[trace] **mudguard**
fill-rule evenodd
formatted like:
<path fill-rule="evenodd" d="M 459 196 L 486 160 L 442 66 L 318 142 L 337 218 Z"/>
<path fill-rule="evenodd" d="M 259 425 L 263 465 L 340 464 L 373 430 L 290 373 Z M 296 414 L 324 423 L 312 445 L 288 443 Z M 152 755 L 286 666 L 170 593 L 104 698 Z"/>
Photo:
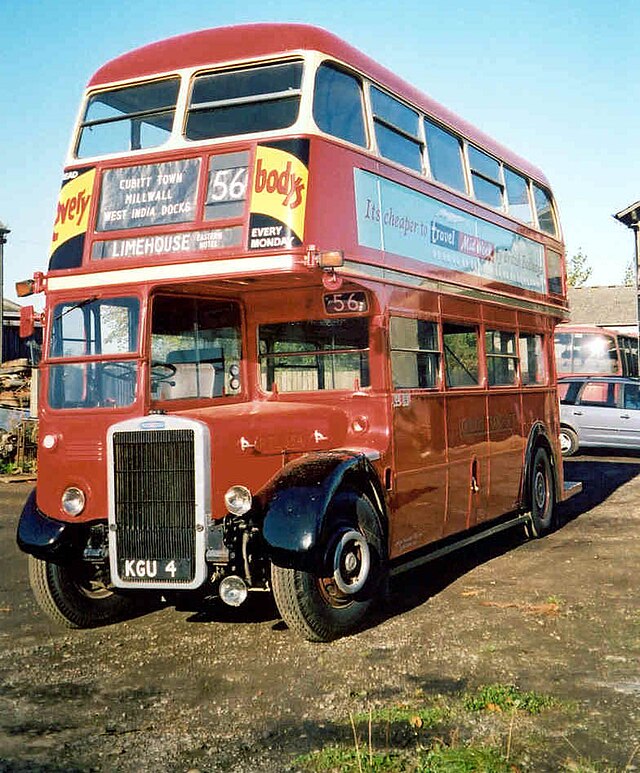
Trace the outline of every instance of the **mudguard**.
<path fill-rule="evenodd" d="M 87 529 L 85 525 L 62 522 L 50 518 L 45 515 L 37 508 L 36 499 L 36 489 L 33 489 L 26 501 L 21 514 L 17 531 L 17 544 L 21 550 L 32 555 L 37 558 L 54 563 L 63 563 L 77 556 L 86 542 Z"/>
<path fill-rule="evenodd" d="M 356 490 L 365 492 L 376 506 L 383 500 L 376 472 L 365 455 L 349 451 L 340 450 L 331 452 L 308 454 L 288 464 L 266 489 L 261 497 L 264 516 L 262 532 L 269 556 L 278 565 L 310 571 L 318 570 L 322 564 L 331 526 L 327 521 L 327 511 L 336 492 L 345 484 L 349 484 Z"/>
<path fill-rule="evenodd" d="M 530 500 L 531 466 L 533 459 L 533 453 L 536 447 L 540 445 L 546 448 L 548 452 L 553 476 L 555 498 L 556 502 L 560 501 L 560 497 L 559 484 L 557 472 L 557 462 L 554 451 L 554 447 L 549 438 L 546 428 L 542 422 L 537 422 L 532 426 L 525 451 L 525 462 L 523 470 L 522 487 L 522 504 L 526 508 Z"/>

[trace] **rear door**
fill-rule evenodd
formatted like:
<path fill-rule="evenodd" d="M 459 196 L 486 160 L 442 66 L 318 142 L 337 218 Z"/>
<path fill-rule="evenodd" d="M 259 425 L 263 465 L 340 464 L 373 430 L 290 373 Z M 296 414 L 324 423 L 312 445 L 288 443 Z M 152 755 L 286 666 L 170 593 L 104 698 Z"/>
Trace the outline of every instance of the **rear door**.
<path fill-rule="evenodd" d="M 571 418 L 578 432 L 581 444 L 593 446 L 606 446 L 617 445 L 620 441 L 620 398 L 621 384 L 602 380 L 588 380 L 583 387 L 571 412 Z"/>

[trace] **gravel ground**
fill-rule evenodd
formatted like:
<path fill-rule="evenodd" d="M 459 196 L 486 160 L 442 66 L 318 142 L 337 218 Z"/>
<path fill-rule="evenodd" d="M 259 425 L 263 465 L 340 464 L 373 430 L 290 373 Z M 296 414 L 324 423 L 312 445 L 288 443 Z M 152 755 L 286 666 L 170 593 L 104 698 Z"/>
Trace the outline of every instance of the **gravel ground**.
<path fill-rule="evenodd" d="M 583 481 L 585 492 L 562 507 L 562 527 L 543 540 L 526 542 L 518 529 L 397 578 L 386 606 L 366 631 L 330 644 L 311 644 L 295 638 L 281 622 L 269 594 L 255 594 L 238 611 L 216 605 L 204 611 L 160 608 L 119 625 L 88 631 L 68 631 L 55 627 L 36 607 L 28 587 L 26 559 L 14 546 L 17 516 L 30 484 L 0 485 L 0 724 L 0 771 L 295 771 L 296 757 L 338 740 L 351 741 L 350 713 L 379 707 L 433 701 L 459 706 L 461 696 L 483 684 L 502 683 L 556 697 L 567 708 L 512 722 L 508 735 L 526 770 L 556 771 L 588 759 L 608 770 L 640 769 L 640 594 L 637 576 L 640 553 L 640 458 L 587 456 L 566 464 L 566 478 Z M 482 738 L 503 744 L 507 728 L 492 716 L 464 717 L 453 712 L 448 731 L 461 739 Z"/>

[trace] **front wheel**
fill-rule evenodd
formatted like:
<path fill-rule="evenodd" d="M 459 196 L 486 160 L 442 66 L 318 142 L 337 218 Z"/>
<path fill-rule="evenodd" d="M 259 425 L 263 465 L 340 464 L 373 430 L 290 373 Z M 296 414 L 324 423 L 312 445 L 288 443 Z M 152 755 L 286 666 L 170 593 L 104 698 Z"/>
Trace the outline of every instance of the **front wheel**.
<path fill-rule="evenodd" d="M 297 569 L 272 565 L 271 574 L 272 591 L 282 618 L 291 630 L 310 641 L 325 642 L 357 632 L 373 608 L 384 574 L 384 553 L 382 531 L 376 510 L 366 496 L 347 491 L 338 494 L 332 504 L 329 523 L 334 524 L 334 533 L 329 543 L 324 569 L 317 574 Z"/>
<path fill-rule="evenodd" d="M 133 599 L 116 594 L 101 581 L 93 565 L 80 562 L 64 566 L 51 563 L 29 556 L 29 579 L 34 596 L 41 609 L 55 622 L 69 628 L 92 628 L 120 621 L 132 615 L 136 607 Z"/>
<path fill-rule="evenodd" d="M 553 476 L 548 453 L 544 448 L 538 447 L 534 454 L 531 470 L 529 491 L 530 503 L 530 520 L 528 524 L 528 531 L 530 536 L 537 537 L 543 536 L 553 529 L 555 521 L 554 505 L 555 501 Z"/>

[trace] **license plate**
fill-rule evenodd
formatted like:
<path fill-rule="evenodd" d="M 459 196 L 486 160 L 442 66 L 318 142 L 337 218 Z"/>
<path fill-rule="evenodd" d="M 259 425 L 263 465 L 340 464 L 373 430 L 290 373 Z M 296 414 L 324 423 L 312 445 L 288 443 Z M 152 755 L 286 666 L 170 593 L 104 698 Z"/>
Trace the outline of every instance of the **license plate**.
<path fill-rule="evenodd" d="M 118 564 L 120 579 L 133 581 L 137 580 L 156 581 L 189 581 L 193 579 L 193 565 L 191 559 L 130 559 L 120 558 Z"/>

